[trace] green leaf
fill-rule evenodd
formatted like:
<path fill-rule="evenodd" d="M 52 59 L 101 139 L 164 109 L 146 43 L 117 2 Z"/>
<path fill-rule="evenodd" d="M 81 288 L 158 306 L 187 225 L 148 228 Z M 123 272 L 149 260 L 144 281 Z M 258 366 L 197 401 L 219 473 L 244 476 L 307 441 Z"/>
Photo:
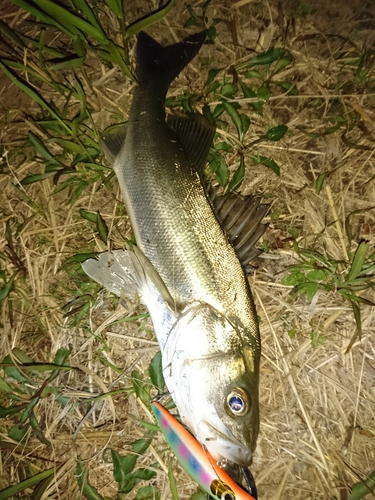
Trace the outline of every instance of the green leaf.
<path fill-rule="evenodd" d="M 93 486 L 91 486 L 88 480 L 88 472 L 84 464 L 78 456 L 78 460 L 76 470 L 76 479 L 79 486 L 82 494 L 89 500 L 105 500 L 97 491 Z"/>
<path fill-rule="evenodd" d="M 57 21 L 63 26 L 75 35 L 78 35 L 80 31 L 92 37 L 101 44 L 105 45 L 108 41 L 99 24 L 93 25 L 71 12 L 66 8 L 56 3 L 49 0 L 34 0 L 35 4 L 53 19 Z"/>
<path fill-rule="evenodd" d="M 158 390 L 159 393 L 162 393 L 164 390 L 165 384 L 162 367 L 162 358 L 160 351 L 155 354 L 150 364 L 149 371 L 150 377 L 153 384 Z"/>
<path fill-rule="evenodd" d="M 21 442 L 24 438 L 28 431 L 29 427 L 28 425 L 15 425 L 10 428 L 8 432 L 8 436 L 12 439 L 18 442 Z"/>
<path fill-rule="evenodd" d="M 30 85 L 20 78 L 4 64 L 0 60 L 0 67 L 16 86 L 26 93 L 30 98 L 38 104 L 44 109 L 48 111 L 60 124 L 65 130 L 69 134 L 71 134 L 71 129 L 64 122 L 61 118 L 47 102 L 33 89 Z"/>
<path fill-rule="evenodd" d="M 348 500 L 360 500 L 370 493 L 374 493 L 375 487 L 375 472 L 372 472 L 367 478 L 353 485 L 349 497 L 348 495 Z"/>
<path fill-rule="evenodd" d="M 0 32 L 11 40 L 12 43 L 16 45 L 22 49 L 24 49 L 25 46 L 22 40 L 15 31 L 14 29 L 10 28 L 7 24 L 0 20 Z"/>
<path fill-rule="evenodd" d="M 14 280 L 18 272 L 16 271 L 12 276 L 5 284 L 0 290 L 0 301 L 1 301 L 8 297 L 13 288 Z"/>
<path fill-rule="evenodd" d="M 190 497 L 190 500 L 206 500 L 208 495 L 200 491 L 199 491 L 195 493 Z"/>
<path fill-rule="evenodd" d="M 313 270 L 309 272 L 308 271 L 307 276 L 308 280 L 312 281 L 315 280 L 321 281 L 326 279 L 326 276 L 323 270 Z"/>
<path fill-rule="evenodd" d="M 137 397 L 138 397 L 147 405 L 149 405 L 150 401 L 150 388 L 146 387 L 141 375 L 138 371 L 134 370 L 133 370 L 131 374 L 131 376 L 133 387 Z"/>
<path fill-rule="evenodd" d="M 19 382 L 24 383 L 28 383 L 34 385 L 34 382 L 28 378 L 25 377 L 18 369 L 14 364 L 12 359 L 10 355 L 7 355 L 3 360 L 1 364 L 3 367 L 4 372 L 6 373 L 8 377 L 10 377 Z"/>
<path fill-rule="evenodd" d="M 107 46 L 107 48 L 111 57 L 112 62 L 117 64 L 120 68 L 123 73 L 132 80 L 135 81 L 135 78 L 128 67 L 126 62 L 123 58 L 118 48 L 113 42 L 109 42 Z"/>
<path fill-rule="evenodd" d="M 77 10 L 81 11 L 86 17 L 91 24 L 92 25 L 100 31 L 103 32 L 103 31 L 100 24 L 97 20 L 95 16 L 94 11 L 90 5 L 84 0 L 74 0 L 74 4 Z"/>
<path fill-rule="evenodd" d="M 47 172 L 40 174 L 35 174 L 27 176 L 23 179 L 21 180 L 21 184 L 24 185 L 28 185 L 33 183 L 38 182 L 54 175 L 55 175 L 56 171 L 54 169 L 53 171 Z"/>
<path fill-rule="evenodd" d="M 276 73 L 281 71 L 287 66 L 292 63 L 293 60 L 289 53 L 288 55 L 283 57 L 278 60 L 273 71 Z"/>
<path fill-rule="evenodd" d="M 86 253 L 76 254 L 66 260 L 61 267 L 60 270 L 64 268 L 66 266 L 72 263 L 81 263 L 88 259 L 97 257 L 98 253 L 96 251 L 95 253 L 91 252 L 92 253 Z"/>
<path fill-rule="evenodd" d="M 238 64 L 235 67 L 237 71 L 240 71 L 251 67 L 257 65 L 269 65 L 273 62 L 281 58 L 285 54 L 286 50 L 283 48 L 274 48 L 274 47 L 269 49 L 269 50 L 262 54 L 257 55 L 248 60 Z"/>
<path fill-rule="evenodd" d="M 36 135 L 31 131 L 29 131 L 28 134 L 29 139 L 32 144 L 38 153 L 47 160 L 52 163 L 54 163 L 60 166 L 60 162 L 55 159 Z"/>
<path fill-rule="evenodd" d="M 235 95 L 238 91 L 238 86 L 234 84 L 230 83 L 225 83 L 222 87 L 220 93 L 221 95 L 225 97 L 230 98 L 234 97 Z M 225 102 L 224 100 L 223 103 Z"/>
<path fill-rule="evenodd" d="M 316 180 L 315 185 L 315 189 L 317 194 L 319 194 L 323 186 L 323 183 L 325 179 L 329 172 L 322 172 L 324 173 L 320 174 Z"/>
<path fill-rule="evenodd" d="M 4 379 L 0 377 L 0 392 L 4 393 L 5 394 L 12 394 L 13 392 L 13 390 L 9 385 Z"/>
<path fill-rule="evenodd" d="M 245 173 L 245 167 L 243 155 L 241 155 L 240 160 L 240 164 L 238 168 L 233 175 L 233 176 L 228 186 L 226 191 L 227 193 L 231 191 L 233 191 L 239 188 L 243 180 Z"/>
<path fill-rule="evenodd" d="M 81 217 L 84 219 L 94 223 L 97 224 L 98 217 L 98 213 L 90 212 L 83 209 L 80 209 L 79 212 Z"/>
<path fill-rule="evenodd" d="M 119 483 L 121 491 L 127 480 L 129 475 L 133 470 L 135 466 L 137 459 L 137 455 L 130 455 L 122 456 L 115 450 L 111 449 L 112 462 L 114 467 L 113 474 L 114 479 Z"/>
<path fill-rule="evenodd" d="M 319 288 L 319 284 L 312 282 L 307 282 L 296 286 L 295 290 L 298 295 L 305 293 L 310 302 L 311 301 L 315 295 Z"/>
<path fill-rule="evenodd" d="M 119 19 L 123 19 L 123 12 L 122 1 L 120 0 L 105 0 L 106 3 L 110 9 Z"/>
<path fill-rule="evenodd" d="M 15 415 L 22 412 L 26 408 L 27 404 L 28 403 L 23 403 L 23 404 L 11 406 L 5 408 L 5 407 L 0 406 L 0 418 L 4 418 L 7 416 Z M 15 395 L 14 397 L 13 395 L 13 399 L 16 399 Z"/>
<path fill-rule="evenodd" d="M 19 348 L 15 348 L 11 350 L 13 354 L 21 363 L 34 363 L 34 359 L 32 358 Z"/>
<path fill-rule="evenodd" d="M 39 19 L 48 25 L 55 26 L 61 31 L 71 37 L 73 37 L 78 34 L 80 34 L 78 29 L 73 26 L 65 23 L 68 27 L 64 26 L 65 25 L 59 23 L 56 17 L 51 16 L 47 14 L 42 10 L 38 9 L 34 4 L 24 1 L 26 0 L 12 0 L 12 2 L 20 7 L 25 10 L 29 12 L 38 19 Z"/>
<path fill-rule="evenodd" d="M 136 441 L 132 443 L 132 447 L 135 454 L 142 455 L 147 450 L 150 445 L 152 441 L 152 439 L 151 438 L 147 439 L 143 438 L 142 439 L 136 440 Z"/>
<path fill-rule="evenodd" d="M 56 468 L 52 468 L 34 475 L 23 481 L 22 481 L 15 485 L 9 487 L 0 491 L 0 500 L 5 500 L 13 497 L 23 491 L 39 483 L 47 477 L 54 476 L 56 472 Z M 105 500 L 101 498 L 100 500 Z"/>
<path fill-rule="evenodd" d="M 141 480 L 145 480 L 148 481 L 155 477 L 158 474 L 154 471 L 146 468 L 139 468 L 132 474 L 134 478 Z"/>
<path fill-rule="evenodd" d="M 156 23 L 165 17 L 174 6 L 175 4 L 175 0 L 169 0 L 165 5 L 148 15 L 133 23 L 127 28 L 126 32 L 128 37 L 136 34 L 145 29 L 151 25 Z"/>
<path fill-rule="evenodd" d="M 276 175 L 280 176 L 280 168 L 274 160 L 260 155 L 250 155 L 251 159 L 257 163 L 262 164 L 274 171 Z"/>
<path fill-rule="evenodd" d="M 243 135 L 243 130 L 242 121 L 240 116 L 235 106 L 227 101 L 223 101 L 223 105 L 225 110 L 228 114 L 232 120 L 237 130 L 239 139 L 242 141 Z"/>
<path fill-rule="evenodd" d="M 143 487 L 139 489 L 135 497 L 135 500 L 159 500 L 160 498 L 160 492 L 153 485 L 149 485 Z"/>
<path fill-rule="evenodd" d="M 67 56 L 60 61 L 53 64 L 48 64 L 48 69 L 51 71 L 58 71 L 64 69 L 72 69 L 81 67 L 84 63 L 86 58 L 86 56 L 79 57 L 75 56 Z"/>
<path fill-rule="evenodd" d="M 273 141 L 279 141 L 286 133 L 288 129 L 289 128 L 285 125 L 279 125 L 268 130 L 264 136 L 262 137 L 265 139 Z"/>
<path fill-rule="evenodd" d="M 218 73 L 222 70 L 219 69 L 210 69 L 208 73 L 208 77 L 207 79 L 206 86 L 209 87 Z M 212 89 L 211 90 L 212 92 Z"/>
<path fill-rule="evenodd" d="M 210 152 L 208 156 L 208 160 L 211 171 L 215 173 L 219 183 L 221 186 L 225 186 L 228 182 L 229 178 L 229 171 L 225 162 L 222 156 L 217 152 L 211 148 Z"/>
<path fill-rule="evenodd" d="M 177 484 L 174 476 L 173 466 L 173 462 L 171 461 L 170 461 L 168 469 L 168 476 L 170 485 L 170 489 L 172 496 L 173 500 L 179 500 Z"/>
<path fill-rule="evenodd" d="M 250 123 L 250 118 L 245 114 L 241 113 L 240 116 L 242 123 L 242 135 L 240 138 L 241 141 L 243 141 L 244 137 L 246 134 L 249 128 L 251 121 Z"/>
<path fill-rule="evenodd" d="M 357 249 L 348 275 L 347 282 L 353 281 L 357 276 L 361 273 L 363 265 L 366 259 L 366 257 L 369 247 L 369 243 L 362 241 L 359 245 Z"/>
<path fill-rule="evenodd" d="M 268 86 L 268 85 L 265 84 L 259 88 L 256 95 L 257 95 L 259 101 L 262 105 L 266 103 L 269 99 L 271 95 L 271 92 Z"/>
<path fill-rule="evenodd" d="M 97 213 L 97 219 L 96 224 L 97 222 L 97 228 L 99 235 L 100 239 L 106 244 L 107 244 L 109 231 L 106 223 L 100 214 L 99 210 Z"/>

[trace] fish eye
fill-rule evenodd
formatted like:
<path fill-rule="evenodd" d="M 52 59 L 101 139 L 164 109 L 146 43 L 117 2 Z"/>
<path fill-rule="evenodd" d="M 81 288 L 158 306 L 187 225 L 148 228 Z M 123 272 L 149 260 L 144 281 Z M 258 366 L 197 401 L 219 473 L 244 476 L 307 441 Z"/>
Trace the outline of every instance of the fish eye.
<path fill-rule="evenodd" d="M 229 393 L 226 399 L 226 409 L 229 414 L 236 416 L 242 416 L 248 413 L 250 409 L 250 399 L 248 395 L 244 390 L 240 388 L 236 388 Z"/>

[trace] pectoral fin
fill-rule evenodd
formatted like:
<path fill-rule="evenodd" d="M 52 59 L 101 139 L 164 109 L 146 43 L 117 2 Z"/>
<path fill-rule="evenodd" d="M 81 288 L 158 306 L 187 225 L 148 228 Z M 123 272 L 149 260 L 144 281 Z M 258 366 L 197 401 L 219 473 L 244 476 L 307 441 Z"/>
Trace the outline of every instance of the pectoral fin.
<path fill-rule="evenodd" d="M 155 288 L 165 303 L 175 315 L 175 303 L 164 283 L 155 269 L 147 258 L 138 247 L 134 247 L 134 251 L 127 249 L 101 253 L 97 259 L 88 259 L 82 265 L 84 272 L 93 279 L 110 291 L 120 297 L 123 294 L 133 300 L 138 297 L 146 306 L 149 295 L 155 295 Z"/>

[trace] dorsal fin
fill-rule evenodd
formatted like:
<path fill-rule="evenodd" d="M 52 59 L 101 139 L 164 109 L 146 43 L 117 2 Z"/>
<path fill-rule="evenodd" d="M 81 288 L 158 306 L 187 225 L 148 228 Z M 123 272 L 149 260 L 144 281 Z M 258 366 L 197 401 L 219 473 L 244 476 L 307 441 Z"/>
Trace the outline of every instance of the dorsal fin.
<path fill-rule="evenodd" d="M 201 178 L 203 178 L 203 172 L 207 161 L 207 157 L 213 140 L 216 128 L 215 125 L 210 123 L 204 116 L 199 113 L 193 113 L 189 115 L 168 115 L 167 119 L 167 123 L 177 135 L 178 141 L 188 155 L 194 163 L 195 167 Z"/>
<path fill-rule="evenodd" d="M 260 223 L 269 210 L 270 205 L 260 203 L 261 198 L 250 196 L 243 196 L 237 193 L 230 193 L 222 196 L 218 196 L 219 188 L 210 185 L 207 190 L 209 198 L 213 206 L 214 211 L 223 229 L 226 233 L 246 273 L 250 273 L 251 267 L 248 263 L 262 253 L 260 249 L 254 248 L 254 246 L 267 228 L 267 225 Z"/>
<path fill-rule="evenodd" d="M 100 145 L 104 153 L 109 164 L 113 166 L 115 159 L 119 153 L 125 140 L 127 131 L 127 126 L 128 124 L 124 122 L 119 124 L 113 125 L 107 128 L 102 134 L 100 140 Z"/>

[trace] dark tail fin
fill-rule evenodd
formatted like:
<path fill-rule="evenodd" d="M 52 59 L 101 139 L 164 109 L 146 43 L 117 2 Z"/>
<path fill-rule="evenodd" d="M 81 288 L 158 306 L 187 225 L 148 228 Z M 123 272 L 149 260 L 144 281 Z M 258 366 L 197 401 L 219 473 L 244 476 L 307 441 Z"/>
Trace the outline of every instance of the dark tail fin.
<path fill-rule="evenodd" d="M 162 87 L 166 91 L 171 83 L 199 51 L 204 41 L 206 36 L 204 32 L 200 32 L 189 36 L 181 42 L 164 47 L 144 32 L 139 32 L 136 53 L 137 64 L 136 67 L 136 76 L 141 87 L 153 86 Z"/>

